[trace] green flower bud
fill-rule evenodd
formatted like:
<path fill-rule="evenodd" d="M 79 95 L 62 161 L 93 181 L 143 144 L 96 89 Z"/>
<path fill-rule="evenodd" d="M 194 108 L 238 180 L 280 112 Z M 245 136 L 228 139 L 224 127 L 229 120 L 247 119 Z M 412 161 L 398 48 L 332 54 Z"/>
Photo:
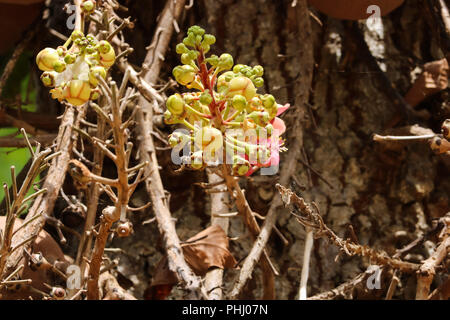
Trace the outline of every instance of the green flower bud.
<path fill-rule="evenodd" d="M 212 55 L 208 58 L 204 60 L 209 63 L 213 66 L 217 66 L 219 62 L 219 57 L 216 55 Z"/>
<path fill-rule="evenodd" d="M 192 60 L 189 55 L 188 53 L 184 53 L 181 55 L 181 59 L 180 59 L 183 64 L 189 64 L 193 61 Z"/>
<path fill-rule="evenodd" d="M 172 114 L 169 110 L 166 110 L 164 113 L 164 122 L 167 124 L 175 124 L 179 122 L 179 119 Z"/>
<path fill-rule="evenodd" d="M 67 52 L 67 48 L 63 46 L 58 46 L 56 50 L 59 56 L 63 57 L 65 56 Z"/>
<path fill-rule="evenodd" d="M 209 95 L 209 90 L 205 90 L 200 96 L 199 100 L 202 104 L 207 105 L 209 105 L 213 100 L 213 99 L 210 93 Z"/>
<path fill-rule="evenodd" d="M 81 4 L 81 8 L 86 14 L 90 14 L 94 11 L 95 7 L 95 2 L 90 0 L 86 0 L 88 1 L 85 1 Z"/>
<path fill-rule="evenodd" d="M 261 98 L 263 105 L 264 109 L 268 110 L 272 110 L 275 105 L 276 107 L 276 101 L 273 95 L 269 94 L 264 94 L 266 95 L 261 96 Z"/>
<path fill-rule="evenodd" d="M 189 35 L 183 39 L 183 44 L 186 46 L 194 47 L 195 45 L 195 37 L 191 36 L 191 34 L 187 34 Z"/>
<path fill-rule="evenodd" d="M 264 85 L 264 81 L 263 78 L 259 77 L 258 77 L 254 79 L 253 82 L 254 83 L 256 87 L 262 87 Z"/>
<path fill-rule="evenodd" d="M 265 130 L 267 131 L 267 135 L 270 136 L 272 135 L 273 131 L 273 125 L 269 123 L 269 124 L 266 125 Z"/>
<path fill-rule="evenodd" d="M 49 72 L 47 71 L 43 73 L 40 78 L 45 87 L 53 87 L 55 84 L 55 72 Z"/>
<path fill-rule="evenodd" d="M 177 44 L 176 48 L 176 52 L 179 54 L 187 53 L 189 50 L 184 43 L 181 43 Z"/>
<path fill-rule="evenodd" d="M 100 75 L 104 80 L 106 77 L 106 71 L 104 67 L 98 66 L 94 66 L 96 67 L 92 67 L 89 71 L 89 81 L 92 86 L 95 87 L 98 85 L 98 80 L 95 76 Z"/>
<path fill-rule="evenodd" d="M 101 54 L 105 54 L 109 52 L 111 50 L 111 46 L 109 42 L 105 40 L 103 40 L 99 42 L 98 47 L 99 51 Z"/>
<path fill-rule="evenodd" d="M 204 37 L 204 38 L 203 42 L 208 45 L 211 45 L 215 43 L 216 41 L 216 39 L 214 35 L 209 34 L 205 34 Z"/>
<path fill-rule="evenodd" d="M 258 76 L 256 77 L 260 77 L 264 74 L 264 70 L 262 66 L 258 65 L 257 65 L 253 67 L 253 71 L 254 75 Z"/>
<path fill-rule="evenodd" d="M 174 115 L 180 115 L 184 113 L 185 107 L 185 102 L 183 98 L 182 98 L 180 94 L 174 94 L 169 97 L 166 102 L 166 106 L 169 111 Z"/>
<path fill-rule="evenodd" d="M 233 72 L 235 73 L 239 73 L 244 66 L 245 65 L 239 64 L 235 65 L 233 68 Z"/>
<path fill-rule="evenodd" d="M 225 53 L 220 56 L 218 66 L 221 70 L 228 70 L 232 68 L 234 63 L 233 58 L 230 54 Z"/>
<path fill-rule="evenodd" d="M 210 45 L 204 44 L 202 42 L 201 47 L 202 48 L 204 53 L 205 53 L 209 52 L 210 48 Z"/>
<path fill-rule="evenodd" d="M 264 111 L 252 111 L 247 117 L 252 120 L 253 120 L 254 123 L 261 126 L 266 126 L 269 120 L 269 116 L 268 112 Z"/>
<path fill-rule="evenodd" d="M 76 56 L 72 54 L 67 54 L 64 58 L 64 62 L 67 64 L 73 64 L 76 60 Z"/>
<path fill-rule="evenodd" d="M 219 93 L 224 92 L 228 87 L 228 83 L 233 77 L 233 72 L 229 71 L 220 75 L 217 80 L 217 89 Z"/>
<path fill-rule="evenodd" d="M 205 30 L 199 26 L 195 25 L 193 26 L 191 26 L 188 30 L 188 34 L 191 33 L 197 36 L 197 35 L 199 36 L 203 36 L 205 34 Z"/>
<path fill-rule="evenodd" d="M 187 53 L 191 60 L 197 59 L 198 55 L 198 51 L 194 50 L 189 50 Z"/>
<path fill-rule="evenodd" d="M 243 111 L 247 105 L 247 101 L 244 96 L 237 94 L 239 95 L 236 95 L 232 98 L 231 103 L 234 109 L 235 109 L 238 111 Z"/>
<path fill-rule="evenodd" d="M 84 36 L 83 32 L 82 32 L 79 30 L 74 30 L 71 35 L 71 37 L 72 41 L 73 41 L 83 38 Z"/>
<path fill-rule="evenodd" d="M 173 76 L 175 77 L 176 81 L 183 85 L 187 85 L 191 83 L 195 78 L 195 70 L 192 66 L 188 65 L 184 65 L 182 66 L 178 66 L 173 69 Z"/>
<path fill-rule="evenodd" d="M 239 156 L 235 155 L 234 157 L 233 155 L 233 164 L 232 168 L 233 170 L 233 174 L 236 175 L 242 176 L 246 174 L 249 171 L 250 167 L 249 161 Z"/>
<path fill-rule="evenodd" d="M 89 45 L 86 47 L 86 52 L 89 54 L 91 54 L 95 52 L 95 48 L 93 46 Z"/>
<path fill-rule="evenodd" d="M 66 63 L 63 61 L 59 61 L 59 60 L 55 62 L 53 66 L 55 71 L 59 73 L 63 72 L 66 68 Z"/>
<path fill-rule="evenodd" d="M 94 88 L 96 89 L 92 89 L 91 93 L 90 100 L 96 100 L 100 97 L 101 93 L 101 92 L 99 88 Z"/>

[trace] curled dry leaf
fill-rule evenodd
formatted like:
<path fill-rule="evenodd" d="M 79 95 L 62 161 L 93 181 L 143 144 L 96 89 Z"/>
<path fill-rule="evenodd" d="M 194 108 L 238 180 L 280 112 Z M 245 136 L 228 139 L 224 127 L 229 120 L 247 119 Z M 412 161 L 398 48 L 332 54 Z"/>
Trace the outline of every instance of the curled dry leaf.
<path fill-rule="evenodd" d="M 228 237 L 220 226 L 215 225 L 207 228 L 189 239 L 182 244 L 183 253 L 187 263 L 198 276 L 204 276 L 210 268 L 234 268 L 237 262 L 228 249 L 229 245 Z M 145 299 L 166 299 L 172 288 L 178 281 L 176 275 L 169 269 L 166 255 L 158 262 L 153 280 L 145 294 Z"/>
<path fill-rule="evenodd" d="M 61 283 L 64 284 L 64 279 L 50 269 L 54 266 L 64 273 L 69 265 L 72 261 L 71 257 L 65 256 L 58 243 L 54 240 L 50 234 L 43 230 L 42 229 L 32 246 L 32 250 L 31 254 L 41 253 L 43 258 L 40 267 L 31 266 L 29 257 L 25 257 L 20 260 L 19 265 L 24 264 L 23 270 L 18 274 L 20 279 L 31 279 L 32 281 L 31 286 L 43 292 L 48 292 L 48 288 L 43 283 L 53 286 Z M 2 289 L 0 291 L 0 299 L 4 299 L 8 300 L 13 299 L 27 299 L 30 295 L 34 298 L 43 298 L 40 295 L 32 292 L 26 287 L 22 286 L 17 286 L 16 288 Z M 5 216 L 0 216 L 0 230 L 4 229 L 6 219 Z M 24 220 L 16 219 L 14 230 L 15 230 L 21 226 Z"/>

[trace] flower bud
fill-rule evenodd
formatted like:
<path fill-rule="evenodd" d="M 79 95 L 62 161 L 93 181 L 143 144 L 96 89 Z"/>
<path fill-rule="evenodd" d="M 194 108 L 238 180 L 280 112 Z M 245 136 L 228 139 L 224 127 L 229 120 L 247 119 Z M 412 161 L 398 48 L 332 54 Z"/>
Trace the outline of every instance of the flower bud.
<path fill-rule="evenodd" d="M 43 73 L 40 78 L 45 87 L 54 87 L 55 85 L 55 79 L 56 73 L 51 71 L 47 71 Z"/>
<path fill-rule="evenodd" d="M 176 52 L 179 54 L 187 53 L 189 49 L 187 48 L 185 44 L 181 43 L 177 44 L 176 48 Z"/>
<path fill-rule="evenodd" d="M 204 60 L 209 63 L 213 66 L 217 66 L 219 62 L 219 57 L 216 55 L 212 55 L 208 58 Z"/>
<path fill-rule="evenodd" d="M 66 292 L 63 288 L 59 287 L 52 287 L 50 294 L 50 296 L 54 298 L 56 300 L 63 300 L 66 296 Z"/>
<path fill-rule="evenodd" d="M 72 54 L 67 54 L 64 58 L 64 62 L 67 64 L 73 64 L 76 60 L 76 56 Z"/>
<path fill-rule="evenodd" d="M 276 101 L 273 95 L 269 94 L 264 94 L 266 95 L 261 96 L 261 98 L 264 109 L 268 110 L 272 110 L 273 107 L 276 106 Z"/>
<path fill-rule="evenodd" d="M 192 60 L 189 55 L 188 53 L 184 53 L 182 54 L 180 59 L 183 64 L 187 64 L 187 65 L 191 63 L 192 61 Z"/>
<path fill-rule="evenodd" d="M 253 74 L 258 77 L 260 77 L 264 74 L 264 70 L 262 66 L 258 65 L 257 65 L 253 67 Z"/>
<path fill-rule="evenodd" d="M 199 100 L 202 104 L 207 105 L 209 105 L 213 100 L 212 96 L 209 94 L 209 90 L 205 90 L 200 96 Z"/>
<path fill-rule="evenodd" d="M 205 30 L 199 26 L 195 25 L 189 28 L 187 32 L 188 34 L 192 34 L 196 36 L 201 36 L 205 34 Z"/>
<path fill-rule="evenodd" d="M 233 68 L 233 72 L 235 73 L 239 73 L 244 66 L 245 65 L 239 64 L 235 65 Z"/>
<path fill-rule="evenodd" d="M 237 94 L 232 98 L 231 103 L 234 109 L 241 112 L 242 111 L 246 108 L 247 104 L 247 101 L 244 96 Z"/>
<path fill-rule="evenodd" d="M 183 44 L 187 46 L 194 47 L 195 45 L 195 37 L 190 34 L 188 34 L 188 36 L 183 39 Z"/>
<path fill-rule="evenodd" d="M 58 53 L 55 49 L 51 48 L 45 48 L 39 52 L 36 58 L 36 63 L 39 69 L 43 71 L 53 71 L 55 62 L 59 61 L 59 55 Z"/>
<path fill-rule="evenodd" d="M 228 70 L 232 68 L 234 63 L 233 58 L 230 54 L 224 53 L 219 57 L 219 61 L 218 66 L 220 69 L 221 70 Z"/>
<path fill-rule="evenodd" d="M 114 50 L 112 46 L 107 41 L 103 40 L 99 42 L 99 44 L 100 64 L 106 68 L 108 68 L 114 64 L 116 55 Z"/>
<path fill-rule="evenodd" d="M 89 100 L 91 93 L 91 88 L 88 82 L 80 80 L 71 80 L 65 87 L 63 91 L 63 96 L 67 101 L 73 105 L 78 106 L 82 105 Z"/>
<path fill-rule="evenodd" d="M 234 155 L 232 160 L 233 162 L 233 167 L 232 165 L 233 173 L 234 175 L 238 175 L 241 176 L 246 174 L 250 168 L 250 164 L 249 161 L 242 157 L 238 155 Z"/>
<path fill-rule="evenodd" d="M 83 32 L 82 32 L 79 30 L 74 30 L 71 35 L 72 42 L 73 41 L 83 38 L 84 36 Z"/>
<path fill-rule="evenodd" d="M 91 90 L 90 100 L 96 100 L 100 97 L 101 93 L 101 92 L 99 88 L 95 88 Z"/>
<path fill-rule="evenodd" d="M 249 119 L 253 120 L 254 123 L 261 126 L 265 126 L 268 122 L 269 120 L 269 116 L 268 112 L 264 111 L 252 111 L 248 116 Z"/>
<path fill-rule="evenodd" d="M 247 101 L 250 101 L 256 94 L 256 89 L 252 82 L 249 78 L 243 77 L 237 77 L 230 80 L 229 85 L 229 90 L 227 96 L 232 97 L 237 94 L 241 95 L 245 97 Z"/>
<path fill-rule="evenodd" d="M 216 128 L 208 127 L 203 127 L 196 132 L 194 138 L 194 142 L 196 147 L 204 152 L 205 160 L 210 161 L 208 160 L 214 161 L 213 159 L 217 151 L 223 147 L 223 139 L 222 132 Z"/>
<path fill-rule="evenodd" d="M 195 78 L 195 70 L 192 66 L 186 65 L 182 65 L 184 66 L 178 66 L 173 69 L 173 74 L 177 82 L 178 82 L 183 85 L 186 85 L 191 83 Z"/>
<path fill-rule="evenodd" d="M 95 7 L 95 1 L 89 0 L 82 2 L 81 6 L 80 6 L 84 13 L 89 14 L 90 14 L 94 11 Z"/>
<path fill-rule="evenodd" d="M 167 99 L 166 104 L 167 109 L 174 115 L 180 115 L 184 113 L 185 107 L 185 102 L 183 98 L 182 98 L 180 94 L 173 94 Z"/>
<path fill-rule="evenodd" d="M 211 45 L 215 43 L 216 41 L 216 39 L 214 35 L 209 34 L 205 34 L 203 38 L 204 38 L 203 42 L 208 45 Z"/>
<path fill-rule="evenodd" d="M 89 81 L 92 86 L 95 87 L 98 85 L 98 80 L 95 76 L 100 75 L 104 80 L 106 77 L 106 69 L 100 66 L 96 66 L 89 69 Z"/>
<path fill-rule="evenodd" d="M 63 46 L 58 46 L 56 50 L 58 52 L 59 56 L 63 57 L 65 56 L 67 52 L 67 48 Z"/>
<path fill-rule="evenodd" d="M 258 77 L 254 79 L 253 82 L 256 87 L 262 87 L 264 85 L 264 81 L 262 77 Z"/>
<path fill-rule="evenodd" d="M 60 73 L 64 71 L 65 71 L 66 67 L 66 63 L 63 61 L 62 61 L 59 60 L 54 63 L 54 70 L 59 73 Z"/>

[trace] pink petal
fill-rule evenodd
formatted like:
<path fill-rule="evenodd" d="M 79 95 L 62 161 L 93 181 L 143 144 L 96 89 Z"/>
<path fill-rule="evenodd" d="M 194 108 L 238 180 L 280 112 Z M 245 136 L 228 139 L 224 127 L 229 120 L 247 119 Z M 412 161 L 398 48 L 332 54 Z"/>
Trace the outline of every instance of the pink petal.
<path fill-rule="evenodd" d="M 273 128 L 278 131 L 278 135 L 282 135 L 286 130 L 286 128 L 285 124 L 283 120 L 277 117 L 275 117 L 272 121 Z"/>
<path fill-rule="evenodd" d="M 287 110 L 290 106 L 290 104 L 286 104 L 283 106 L 279 105 L 278 109 L 277 110 L 277 116 L 278 116 Z"/>

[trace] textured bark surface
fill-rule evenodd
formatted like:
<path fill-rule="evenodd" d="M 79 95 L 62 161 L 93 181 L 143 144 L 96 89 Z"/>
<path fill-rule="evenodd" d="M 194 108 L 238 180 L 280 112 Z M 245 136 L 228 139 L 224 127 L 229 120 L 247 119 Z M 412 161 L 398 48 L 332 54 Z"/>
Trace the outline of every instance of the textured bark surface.
<path fill-rule="evenodd" d="M 404 96 L 421 71 L 422 64 L 444 58 L 434 34 L 427 23 L 422 0 L 409 0 L 382 19 L 384 32 L 377 33 L 363 22 L 343 21 L 328 17 L 312 8 L 309 20 L 312 31 L 306 35 L 298 16 L 298 6 L 293 9 L 291 0 L 270 1 L 196 0 L 192 8 L 183 12 L 179 27 L 181 32 L 173 36 L 162 64 L 160 78 L 150 77 L 157 87 L 172 78 L 171 69 L 180 62 L 174 48 L 183 38 L 188 26 L 199 24 L 218 39 L 212 53 L 219 54 L 225 52 L 232 54 L 236 63 L 265 66 L 263 91 L 272 93 L 280 104 L 290 103 L 293 107 L 282 116 L 287 126 L 287 146 L 300 154 L 288 186 L 308 201 L 315 201 L 327 225 L 339 236 L 345 239 L 354 236 L 348 226 L 353 228 L 359 243 L 394 254 L 396 250 L 430 231 L 433 220 L 446 214 L 450 208 L 448 193 L 450 189 L 448 159 L 433 154 L 427 144 L 420 142 L 389 146 L 372 142 L 372 135 L 389 133 L 386 129 L 395 117 L 401 119 L 397 126 L 418 124 L 438 132 L 442 121 L 450 116 L 450 107 L 447 89 L 424 101 L 415 108 L 429 112 L 429 120 L 406 118 L 386 84 L 389 80 L 399 96 Z M 156 223 L 142 223 L 154 217 L 151 208 L 129 215 L 135 233 L 129 238 L 114 239 L 108 246 L 123 249 L 119 252 L 106 252 L 109 258 L 118 259 L 117 278 L 120 285 L 138 299 L 142 297 L 164 252 L 164 246 Z M 211 224 L 211 196 L 195 183 L 208 181 L 206 173 L 186 170 L 179 172 L 159 139 L 154 139 L 162 183 L 170 195 L 168 202 L 180 240 L 185 240 Z M 311 258 L 308 285 L 308 297 L 326 291 L 353 279 L 355 290 L 346 290 L 345 298 L 383 298 L 386 294 L 392 274 L 387 268 L 382 274 L 381 289 L 370 290 L 365 286 L 370 261 L 356 257 L 338 256 L 338 248 L 321 240 L 315 240 Z M 274 231 L 268 242 L 268 253 L 280 274 L 275 279 L 276 299 L 294 299 L 298 293 L 306 232 L 286 209 L 279 208 L 276 226 L 287 240 L 287 245 Z M 165 1 L 124 1 L 130 10 L 122 15 L 136 19 L 134 30 L 124 30 L 125 38 L 136 49 L 128 60 L 137 67 L 143 62 Z M 240 180 L 252 210 L 263 216 L 267 214 L 273 198 L 279 196 L 275 188 L 280 176 L 261 176 L 257 173 L 250 178 Z M 230 249 L 237 261 L 244 259 L 252 248 L 254 238 L 240 218 L 230 218 L 228 233 L 231 238 Z M 261 270 L 258 266 L 239 298 L 257 299 L 263 296 Z M 415 276 L 397 275 L 401 280 L 392 298 L 414 299 L 416 289 Z M 428 241 L 402 257 L 407 261 L 418 263 L 430 257 L 437 241 Z M 228 295 L 240 270 L 225 270 L 222 294 Z M 138 208 L 149 200 L 143 186 L 136 190 L 130 204 Z M 64 212 L 65 206 L 58 197 L 53 214 L 70 224 L 70 214 Z M 301 146 L 293 144 L 293 123 L 300 120 L 303 133 Z M 358 29 L 378 63 L 378 68 L 358 41 Z M 173 128 L 154 120 L 154 126 L 162 135 L 170 133 Z M 72 255 L 77 241 L 69 236 L 70 247 L 63 247 L 64 252 Z M 183 298 L 186 292 L 175 287 L 169 298 Z M 103 173 L 107 175 L 114 171 L 113 164 L 105 161 Z M 56 113 L 57 105 L 53 102 L 39 109 Z M 446 280 L 435 276 L 431 291 Z M 65 185 L 65 193 L 75 195 L 69 180 Z M 99 213 L 109 200 L 104 195 L 100 199 Z M 312 44 L 314 53 L 313 63 L 306 50 Z M 288 161 L 285 152 L 281 157 L 281 171 Z M 304 85 L 312 72 L 312 86 L 308 89 Z M 133 138 L 139 139 L 139 132 L 132 131 Z M 166 92 L 179 91 L 181 87 L 174 87 Z M 308 96 L 308 104 L 298 105 Z M 78 227 L 81 222 L 76 220 L 71 227 Z"/>

